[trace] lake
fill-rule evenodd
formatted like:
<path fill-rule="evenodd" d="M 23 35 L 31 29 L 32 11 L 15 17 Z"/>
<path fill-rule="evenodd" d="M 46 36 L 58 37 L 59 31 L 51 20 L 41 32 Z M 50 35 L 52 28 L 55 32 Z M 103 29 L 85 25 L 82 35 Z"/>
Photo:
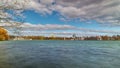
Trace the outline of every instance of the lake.
<path fill-rule="evenodd" d="M 1 42 L 0 43 L 0 68 L 120 68 L 120 41 L 3 41 Z"/>

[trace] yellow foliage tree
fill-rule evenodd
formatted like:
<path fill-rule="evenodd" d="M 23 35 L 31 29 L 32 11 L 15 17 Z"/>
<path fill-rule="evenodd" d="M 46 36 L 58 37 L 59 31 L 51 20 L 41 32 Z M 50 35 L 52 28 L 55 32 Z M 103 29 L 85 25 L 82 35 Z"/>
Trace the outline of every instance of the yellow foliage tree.
<path fill-rule="evenodd" d="M 8 40 L 9 39 L 9 35 L 8 34 L 6 29 L 5 31 L 5 29 L 0 27 L 0 41 Z"/>

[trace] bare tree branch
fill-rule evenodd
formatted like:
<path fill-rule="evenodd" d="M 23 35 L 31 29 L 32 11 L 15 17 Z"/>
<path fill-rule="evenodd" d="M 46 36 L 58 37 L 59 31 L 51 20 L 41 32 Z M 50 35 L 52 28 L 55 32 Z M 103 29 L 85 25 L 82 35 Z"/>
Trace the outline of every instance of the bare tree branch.
<path fill-rule="evenodd" d="M 12 27 L 15 32 L 15 34 L 20 34 L 21 29 L 20 24 L 21 26 L 24 22 L 24 19 L 22 15 L 22 13 L 24 10 L 24 8 L 26 4 L 24 4 L 28 2 L 28 0 L 22 0 L 24 1 L 16 0 L 12 0 L 12 2 L 8 2 L 11 0 L 0 0 L 0 23 L 9 23 L 11 27 L 11 29 Z M 13 13 L 8 12 L 10 11 Z"/>

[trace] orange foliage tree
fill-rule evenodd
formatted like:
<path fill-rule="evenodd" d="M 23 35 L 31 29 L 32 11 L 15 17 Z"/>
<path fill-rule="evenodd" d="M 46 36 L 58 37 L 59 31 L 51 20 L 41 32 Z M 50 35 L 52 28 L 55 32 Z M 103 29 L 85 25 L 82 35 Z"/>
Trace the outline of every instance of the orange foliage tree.
<path fill-rule="evenodd" d="M 8 34 L 6 29 L 5 31 L 5 29 L 0 27 L 0 41 L 8 40 L 9 39 L 9 35 Z"/>

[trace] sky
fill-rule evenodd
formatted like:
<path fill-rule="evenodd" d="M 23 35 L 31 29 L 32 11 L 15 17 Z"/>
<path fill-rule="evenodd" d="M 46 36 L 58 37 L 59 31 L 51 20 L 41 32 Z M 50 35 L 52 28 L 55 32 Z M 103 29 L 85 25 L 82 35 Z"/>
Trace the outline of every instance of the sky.
<path fill-rule="evenodd" d="M 46 36 L 54 34 L 54 35 L 59 36 L 71 36 L 72 34 L 76 34 L 80 36 L 87 36 L 106 35 L 113 35 L 120 34 L 120 0 L 4 0 L 0 0 L 0 6 L 2 6 L 4 5 L 12 7 L 11 9 L 14 9 L 11 11 L 15 11 L 15 13 L 21 15 L 23 18 L 24 16 L 24 23 L 21 25 L 19 26 L 23 27 L 21 31 L 24 35 L 46 35 Z M 10 32 L 8 33 L 12 34 L 12 28 L 7 30 Z M 0 25 L 7 26 L 6 24 L 0 23 Z M 10 16 L 10 12 L 8 12 L 7 11 L 8 16 Z M 22 9 L 21 11 L 19 10 L 14 10 L 17 9 Z M 17 20 L 15 20 L 18 22 L 21 22 Z M 6 12 L 2 12 L 5 13 L 7 13 Z"/>

